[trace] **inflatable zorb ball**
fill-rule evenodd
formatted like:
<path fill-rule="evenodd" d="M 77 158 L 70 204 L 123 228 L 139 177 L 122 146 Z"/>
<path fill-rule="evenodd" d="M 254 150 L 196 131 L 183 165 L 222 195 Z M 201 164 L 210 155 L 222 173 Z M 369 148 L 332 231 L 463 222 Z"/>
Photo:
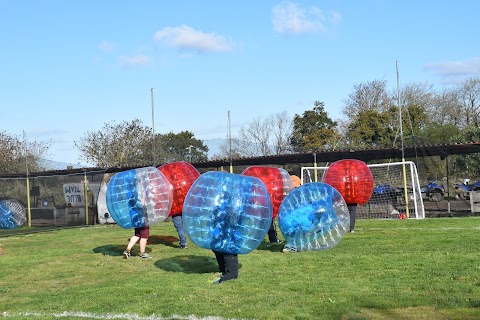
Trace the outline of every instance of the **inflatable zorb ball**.
<path fill-rule="evenodd" d="M 332 186 L 339 191 L 348 205 L 363 205 L 368 202 L 373 192 L 374 184 L 374 179 L 369 167 L 362 160 L 350 159 L 344 159 L 335 162 L 330 165 L 325 174 L 324 182 Z"/>
<path fill-rule="evenodd" d="M 19 228 L 25 224 L 26 220 L 26 210 L 24 206 L 20 204 L 17 200 L 11 199 L 6 200 L 0 200 L 0 229 L 15 229 Z"/>
<path fill-rule="evenodd" d="M 189 237 L 197 246 L 208 249 L 231 254 L 246 254 L 258 247 L 265 237 L 271 224 L 272 216 L 272 208 L 269 194 L 266 187 L 260 179 L 253 177 L 227 173 L 211 171 L 203 174 L 194 182 L 187 194 L 183 207 L 183 220 L 186 231 Z"/>
<path fill-rule="evenodd" d="M 106 194 L 106 200 L 108 209 L 113 219 L 117 224 L 126 229 L 147 226 L 163 221 L 167 218 L 172 206 L 172 189 L 168 180 L 157 168 L 151 167 L 142 168 L 129 170 L 115 174 L 108 183 Z"/>
<path fill-rule="evenodd" d="M 243 171 L 242 174 L 243 175 L 251 176 L 259 178 L 266 186 L 271 198 L 272 206 L 272 217 L 275 218 L 277 217 L 280 205 L 283 200 L 294 188 L 293 181 L 287 171 L 281 168 L 272 167 L 264 166 L 250 166 Z"/>
<path fill-rule="evenodd" d="M 283 201 L 280 207 L 278 218 L 281 231 L 287 243 L 288 244 L 296 247 L 298 251 L 322 250 L 329 249 L 339 243 L 344 236 L 348 229 L 350 216 L 347 205 L 341 194 L 334 188 L 327 184 L 319 182 L 304 184 L 292 191 Z"/>
<path fill-rule="evenodd" d="M 157 167 L 166 177 L 171 184 L 172 188 L 173 196 L 173 202 L 171 210 L 168 216 L 173 216 L 182 215 L 183 204 L 187 193 L 193 183 L 200 175 L 198 171 L 194 166 L 187 162 L 180 161 L 178 162 L 174 162 Z"/>

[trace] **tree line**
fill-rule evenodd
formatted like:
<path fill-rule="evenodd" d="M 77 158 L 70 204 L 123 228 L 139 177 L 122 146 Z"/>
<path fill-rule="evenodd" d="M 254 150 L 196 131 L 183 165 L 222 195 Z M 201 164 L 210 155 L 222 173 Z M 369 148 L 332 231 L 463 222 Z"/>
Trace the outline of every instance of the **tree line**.
<path fill-rule="evenodd" d="M 427 82 L 409 83 L 398 90 L 389 88 L 386 80 L 376 80 L 355 84 L 351 92 L 343 101 L 342 119 L 331 119 L 322 100 L 314 101 L 312 109 L 291 117 L 284 111 L 264 117 L 253 117 L 251 122 L 241 127 L 237 134 L 222 144 L 219 153 L 209 158 L 214 159 L 278 155 L 297 152 L 328 151 L 343 149 L 386 148 L 405 146 L 419 146 L 425 144 L 444 144 L 480 141 L 480 78 L 472 77 L 438 90 Z M 152 129 L 137 119 L 128 121 L 105 123 L 101 130 L 85 132 L 84 136 L 74 142 L 75 146 L 81 153 L 83 159 L 99 167 L 135 166 L 183 160 L 196 162 L 208 160 L 209 147 L 189 131 L 152 135 Z M 25 153 L 32 170 L 40 169 L 41 160 L 50 146 L 46 143 L 27 142 L 0 130 L 0 166 L 3 173 L 20 173 L 25 171 Z M 478 158 L 477 154 L 456 158 L 453 163 L 470 175 L 478 175 L 480 167 Z"/>

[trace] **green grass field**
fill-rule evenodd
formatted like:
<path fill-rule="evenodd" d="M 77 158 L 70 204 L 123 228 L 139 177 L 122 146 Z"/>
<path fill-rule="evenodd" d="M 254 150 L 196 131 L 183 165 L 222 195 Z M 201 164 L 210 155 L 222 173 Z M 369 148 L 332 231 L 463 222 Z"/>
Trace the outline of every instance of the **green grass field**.
<path fill-rule="evenodd" d="M 282 245 L 264 243 L 251 253 L 239 256 L 240 267 L 238 279 L 217 285 L 209 283 L 218 268 L 212 252 L 195 246 L 190 242 L 187 250 L 179 249 L 177 235 L 172 223 L 166 222 L 153 226 L 147 251 L 154 259 L 123 259 L 121 255 L 133 230 L 126 230 L 114 225 L 104 225 L 7 236 L 8 230 L 0 230 L 0 242 L 4 248 L 0 259 L 0 318 L 13 319 L 299 319 L 480 319 L 480 217 L 415 220 L 358 220 L 355 234 L 347 234 L 339 244 L 330 250 L 317 252 L 281 253 Z M 138 254 L 138 245 L 132 253 Z"/>

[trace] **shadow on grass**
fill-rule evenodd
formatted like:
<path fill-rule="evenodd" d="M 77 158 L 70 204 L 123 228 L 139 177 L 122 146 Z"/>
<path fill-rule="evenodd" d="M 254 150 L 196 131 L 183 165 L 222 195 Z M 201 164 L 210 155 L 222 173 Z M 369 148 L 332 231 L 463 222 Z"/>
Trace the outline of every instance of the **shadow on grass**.
<path fill-rule="evenodd" d="M 99 253 L 104 255 L 113 256 L 122 256 L 123 253 L 126 247 L 126 243 L 125 245 L 118 245 L 108 244 L 110 245 L 105 245 L 97 247 L 91 250 L 95 253 Z M 131 252 L 132 256 L 138 255 L 138 249 L 134 247 Z M 151 248 L 146 247 L 146 252 L 149 253 L 151 252 Z"/>
<path fill-rule="evenodd" d="M 255 249 L 258 250 L 262 250 L 274 252 L 282 253 L 282 249 L 284 248 L 285 243 L 277 243 L 263 242 Z"/>
<path fill-rule="evenodd" d="M 174 245 L 173 243 L 175 242 L 179 242 L 179 239 L 175 237 L 171 236 L 154 235 L 150 235 L 148 239 L 148 240 L 147 244 L 151 245 L 152 244 L 162 244 L 168 246 L 177 248 L 181 246 L 178 245 Z"/>
<path fill-rule="evenodd" d="M 214 256 L 210 257 L 191 255 L 184 255 L 165 259 L 159 260 L 154 263 L 155 266 L 166 271 L 175 272 L 181 272 L 189 274 L 198 274 L 218 272 L 218 265 L 216 260 Z M 241 268 L 241 264 L 239 264 L 239 269 Z"/>

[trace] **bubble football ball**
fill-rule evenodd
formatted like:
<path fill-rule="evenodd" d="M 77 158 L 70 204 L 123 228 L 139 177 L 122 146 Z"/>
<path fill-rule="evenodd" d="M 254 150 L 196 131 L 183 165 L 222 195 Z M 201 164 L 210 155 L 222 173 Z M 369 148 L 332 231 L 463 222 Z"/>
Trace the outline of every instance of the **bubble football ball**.
<path fill-rule="evenodd" d="M 363 161 L 351 159 L 347 159 L 341 160 L 335 162 L 330 165 L 325 174 L 324 182 L 332 186 L 338 190 L 344 198 L 348 205 L 363 205 L 367 203 L 373 193 L 374 183 L 373 176 L 368 166 Z"/>
<path fill-rule="evenodd" d="M 185 198 L 188 191 L 193 183 L 200 175 L 198 171 L 194 166 L 187 162 L 171 162 L 173 163 L 166 164 L 157 168 L 166 176 L 172 186 L 173 196 L 173 201 L 172 208 L 168 216 L 174 216 L 181 215 Z"/>
<path fill-rule="evenodd" d="M 350 216 L 347 205 L 342 196 L 336 189 L 325 183 L 315 182 L 301 185 L 289 194 L 283 201 L 280 207 L 278 218 L 281 231 L 287 243 L 296 247 L 298 251 L 306 251 L 330 249 L 341 241 L 348 229 Z"/>
<path fill-rule="evenodd" d="M 269 194 L 266 187 L 260 179 L 253 177 L 221 172 L 210 171 L 201 175 L 193 184 L 187 194 L 183 209 L 183 220 L 186 231 L 190 239 L 199 247 L 231 254 L 245 254 L 255 249 L 264 239 L 270 226 L 272 218 L 272 208 Z"/>
<path fill-rule="evenodd" d="M 12 199 L 6 200 L 0 200 L 0 229 L 15 229 L 19 228 L 25 224 L 26 220 L 26 211 L 25 207 L 16 200 Z"/>
<path fill-rule="evenodd" d="M 163 221 L 167 218 L 172 206 L 172 189 L 168 180 L 157 168 L 151 167 L 134 169 L 115 174 L 108 183 L 106 194 L 106 200 L 108 209 L 114 221 L 123 228 L 133 228 L 147 226 Z"/>
<path fill-rule="evenodd" d="M 272 204 L 272 216 L 273 218 L 277 217 L 279 208 L 282 201 L 294 188 L 293 181 L 287 171 L 281 168 L 272 167 L 264 166 L 250 166 L 243 171 L 242 174 L 243 175 L 251 176 L 259 178 L 266 186 L 270 196 Z"/>

